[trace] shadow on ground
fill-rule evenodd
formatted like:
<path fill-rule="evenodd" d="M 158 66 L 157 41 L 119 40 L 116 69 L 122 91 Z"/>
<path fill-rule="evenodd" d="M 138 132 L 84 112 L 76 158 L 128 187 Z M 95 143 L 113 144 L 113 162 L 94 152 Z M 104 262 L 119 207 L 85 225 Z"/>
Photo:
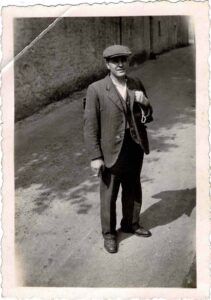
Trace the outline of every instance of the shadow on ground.
<path fill-rule="evenodd" d="M 168 224 L 172 222 L 180 217 L 184 214 L 190 217 L 192 211 L 196 204 L 196 190 L 195 188 L 189 189 L 170 191 L 165 191 L 158 194 L 151 196 L 156 199 L 161 199 L 160 201 L 154 204 L 147 209 L 141 214 L 140 219 L 140 223 L 147 229 L 151 229 L 160 226 Z M 132 236 L 132 234 L 126 233 L 121 232 L 120 227 L 118 230 L 118 245 L 122 241 Z"/>
<path fill-rule="evenodd" d="M 146 228 L 150 229 L 170 223 L 182 216 L 184 214 L 190 216 L 192 211 L 196 204 L 196 189 L 195 188 L 191 189 L 178 190 L 168 191 L 164 191 L 158 194 L 151 196 L 156 199 L 161 199 L 160 201 L 154 204 L 147 209 L 141 214 L 140 218 L 141 224 L 143 224 Z"/>
<path fill-rule="evenodd" d="M 34 205 L 33 212 L 40 214 L 44 213 L 55 199 L 63 201 L 69 201 L 72 205 L 77 207 L 76 210 L 78 214 L 86 214 L 91 208 L 90 204 L 87 200 L 88 193 L 97 191 L 98 185 L 98 180 L 95 176 L 94 178 L 89 166 L 89 159 L 85 148 L 83 134 L 83 107 L 79 101 L 66 101 L 63 105 L 56 107 L 56 110 L 49 109 L 39 116 L 35 115 L 34 119 L 26 120 L 25 127 L 23 122 L 17 124 L 15 142 L 15 189 L 21 192 L 26 191 L 28 198 L 36 185 L 36 198 L 33 202 Z"/>
<path fill-rule="evenodd" d="M 66 201 L 71 202 L 71 207 L 76 206 L 76 213 L 79 214 L 87 214 L 90 210 L 92 208 L 92 204 L 90 204 L 88 200 L 86 195 L 91 192 L 95 192 L 98 187 L 99 184 L 97 179 L 94 178 L 90 180 L 87 180 L 76 187 L 68 190 L 68 192 L 59 193 L 60 197 L 59 199 L 63 201 Z M 33 208 L 33 212 L 40 214 L 41 214 L 46 210 L 48 209 L 52 201 L 58 198 L 58 193 L 52 194 L 52 191 L 48 191 L 44 190 L 46 191 L 41 191 L 41 192 L 38 197 L 33 200 L 33 203 L 35 207 Z"/>

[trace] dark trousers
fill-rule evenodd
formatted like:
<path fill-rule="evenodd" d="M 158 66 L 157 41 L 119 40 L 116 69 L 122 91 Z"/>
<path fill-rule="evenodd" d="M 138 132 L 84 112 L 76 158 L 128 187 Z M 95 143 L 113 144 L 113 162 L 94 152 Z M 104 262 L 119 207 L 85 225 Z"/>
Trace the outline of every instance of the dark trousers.
<path fill-rule="evenodd" d="M 126 130 L 124 141 L 118 160 L 112 168 L 105 168 L 101 175 L 100 188 L 101 210 L 101 218 L 102 232 L 104 237 L 109 236 L 116 235 L 116 202 L 120 185 L 122 188 L 122 214 L 121 227 L 129 232 L 132 228 L 132 226 L 138 223 L 142 200 L 142 192 L 140 178 L 140 174 L 142 166 L 144 153 L 140 146 L 133 141 L 128 130 Z"/>

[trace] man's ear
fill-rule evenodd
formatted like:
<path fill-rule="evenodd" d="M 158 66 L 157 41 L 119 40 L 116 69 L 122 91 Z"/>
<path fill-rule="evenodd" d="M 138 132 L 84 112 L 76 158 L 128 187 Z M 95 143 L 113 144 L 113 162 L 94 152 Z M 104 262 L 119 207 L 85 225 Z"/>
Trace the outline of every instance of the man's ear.
<path fill-rule="evenodd" d="M 105 60 L 105 63 L 108 70 L 110 70 L 109 61 L 107 60 Z"/>

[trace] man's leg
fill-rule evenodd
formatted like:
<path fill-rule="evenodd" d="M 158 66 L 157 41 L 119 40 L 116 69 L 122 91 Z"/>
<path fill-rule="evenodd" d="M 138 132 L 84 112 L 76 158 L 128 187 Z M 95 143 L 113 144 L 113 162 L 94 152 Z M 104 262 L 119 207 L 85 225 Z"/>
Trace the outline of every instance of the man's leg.
<path fill-rule="evenodd" d="M 130 232 L 140 236 L 148 237 L 151 236 L 151 232 L 143 228 L 143 226 L 140 226 L 139 221 L 139 217 L 141 209 L 142 199 L 142 192 L 140 180 L 140 176 L 134 174 L 129 177 L 127 177 L 122 179 L 122 211 L 123 217 L 121 223 L 121 225 L 122 231 L 126 232 Z"/>
<path fill-rule="evenodd" d="M 122 185 L 122 213 L 123 217 L 121 222 L 121 226 L 124 232 L 125 231 L 130 231 L 132 230 L 132 226 L 139 223 L 139 217 L 141 209 L 142 201 L 142 191 L 140 179 L 140 175 L 138 174 L 131 173 L 124 176 L 123 176 L 121 181 Z"/>
<path fill-rule="evenodd" d="M 102 232 L 104 239 L 104 244 L 107 251 L 112 253 L 117 251 L 116 247 L 117 249 L 116 238 L 116 201 L 118 194 L 120 183 L 120 182 L 117 176 L 113 174 L 107 168 L 101 173 L 100 188 L 101 213 L 101 218 Z"/>
<path fill-rule="evenodd" d="M 122 211 L 123 217 L 121 223 L 122 230 L 126 232 L 132 232 L 138 235 L 146 236 L 150 236 L 152 234 L 139 225 L 139 217 L 141 209 L 142 201 L 142 190 L 141 186 L 140 175 L 142 167 L 144 154 L 140 146 L 133 141 L 130 136 L 127 136 L 127 140 L 125 142 L 124 159 L 125 157 L 125 167 L 124 171 L 121 176 L 122 192 Z"/>

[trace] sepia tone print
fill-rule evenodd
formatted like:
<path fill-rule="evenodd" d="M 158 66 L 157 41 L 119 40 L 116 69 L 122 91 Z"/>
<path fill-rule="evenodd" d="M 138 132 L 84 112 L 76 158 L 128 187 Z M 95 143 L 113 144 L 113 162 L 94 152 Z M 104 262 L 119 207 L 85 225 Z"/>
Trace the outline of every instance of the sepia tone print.
<path fill-rule="evenodd" d="M 59 20 L 53 28 L 48 31 L 15 62 L 15 104 L 16 128 L 15 147 L 16 161 L 15 165 L 16 175 L 16 258 L 21 261 L 22 275 L 22 285 L 33 286 L 145 287 L 196 287 L 195 236 L 195 198 L 196 194 L 195 171 L 195 49 L 192 22 L 188 16 L 145 16 L 140 17 L 66 18 Z M 82 101 L 85 96 L 89 84 L 104 77 L 107 73 L 102 54 L 104 49 L 113 44 L 122 44 L 130 47 L 132 54 L 129 59 L 129 75 L 139 79 L 143 82 L 153 109 L 154 122 L 147 124 L 151 153 L 145 157 L 141 177 L 143 193 L 143 200 L 140 218 L 141 224 L 151 231 L 152 235 L 148 240 L 133 237 L 132 234 L 119 232 L 117 240 L 119 249 L 118 254 L 112 257 L 105 253 L 101 236 L 98 187 L 100 179 L 93 177 L 89 164 L 89 159 L 83 137 L 83 111 Z M 20 18 L 14 20 L 14 49 L 17 54 L 55 20 L 51 18 Z M 121 218 L 120 198 L 117 202 L 117 231 Z"/>

